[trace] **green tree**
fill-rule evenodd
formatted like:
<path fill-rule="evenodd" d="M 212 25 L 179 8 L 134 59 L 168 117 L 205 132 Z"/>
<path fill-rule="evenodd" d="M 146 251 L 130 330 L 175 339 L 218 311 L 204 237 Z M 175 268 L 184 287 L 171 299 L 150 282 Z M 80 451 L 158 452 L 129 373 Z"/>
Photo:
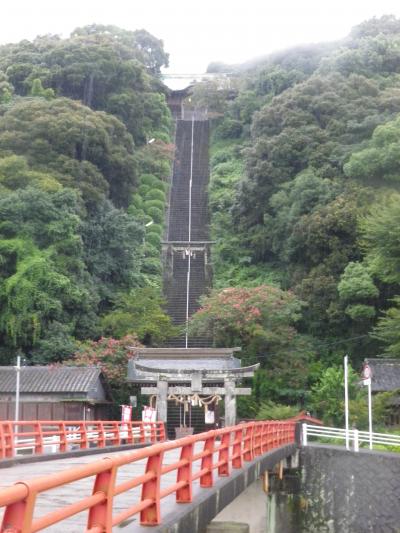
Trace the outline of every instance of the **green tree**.
<path fill-rule="evenodd" d="M 79 103 L 63 98 L 58 98 L 48 101 L 42 98 L 32 99 L 18 99 L 11 108 L 0 111 L 0 155 L 10 155 L 10 152 L 25 157 L 31 169 L 51 173 L 65 186 L 73 187 L 79 189 L 88 203 L 97 201 L 106 194 L 118 206 L 126 206 L 136 183 L 136 167 L 133 141 L 123 124 L 112 116 L 93 111 Z"/>
<path fill-rule="evenodd" d="M 21 156 L 12 155 L 4 158 L 0 158 L 0 184 L 9 191 L 28 187 L 32 186 L 39 189 L 49 192 L 55 192 L 61 189 L 62 187 L 59 181 L 52 175 L 46 172 L 39 172 L 31 170 L 25 158 Z"/>
<path fill-rule="evenodd" d="M 400 179 L 400 159 L 399 155 L 400 143 L 400 118 L 377 127 L 374 131 L 371 139 L 363 150 L 353 153 L 348 162 L 344 166 L 344 171 L 349 177 L 371 181 L 379 185 L 382 183 L 397 183 Z"/>
<path fill-rule="evenodd" d="M 97 287 L 101 300 L 100 306 L 103 311 L 109 310 L 113 299 L 116 292 L 128 291 L 142 283 L 141 269 L 143 260 L 142 244 L 144 235 L 144 227 L 131 215 L 120 209 L 116 209 L 111 202 L 105 200 L 97 203 L 96 208 L 91 211 L 91 216 L 82 224 L 82 238 L 84 246 L 84 256 L 87 269 Z"/>
<path fill-rule="evenodd" d="M 169 67 L 169 54 L 165 53 L 163 46 L 163 41 L 156 38 L 144 29 L 133 31 L 133 43 L 139 51 L 139 58 L 141 61 L 152 74 L 159 75 L 162 67 Z"/>
<path fill-rule="evenodd" d="M 325 424 L 337 427 L 342 427 L 344 423 L 344 372 L 342 367 L 330 367 L 323 372 L 319 380 L 312 389 L 310 395 L 310 401 L 313 409 L 317 416 L 321 417 Z M 358 385 L 358 377 L 354 370 L 349 367 L 349 376 L 348 380 L 349 390 L 349 407 L 350 423 L 356 425 L 360 430 L 365 426 L 367 419 L 367 408 L 365 395 Z"/>
<path fill-rule="evenodd" d="M 168 55 L 164 51 L 162 42 L 144 30 L 128 31 L 114 26 L 93 25 L 76 29 L 69 39 L 61 39 L 57 36 L 46 36 L 38 37 L 32 42 L 25 40 L 19 43 L 0 46 L 0 70 L 7 72 L 8 80 L 15 88 L 16 94 L 24 96 L 31 94 L 51 98 L 53 93 L 80 101 L 92 109 L 105 111 L 116 114 L 127 126 L 137 145 L 146 143 L 146 136 L 151 135 L 158 130 L 165 130 L 169 133 L 170 117 L 164 96 L 166 90 L 159 79 L 160 68 L 168 63 Z"/>
<path fill-rule="evenodd" d="M 129 334 L 135 334 L 142 343 L 148 346 L 159 345 L 171 337 L 178 334 L 178 329 L 173 326 L 169 317 L 162 309 L 164 302 L 159 291 L 153 287 L 137 288 L 128 293 L 123 294 L 116 300 L 114 309 L 103 318 L 102 323 L 104 331 L 107 335 L 113 334 L 117 339 Z"/>
<path fill-rule="evenodd" d="M 9 83 L 8 78 L 6 74 L 0 70 L 0 104 L 6 104 L 10 102 L 12 98 L 14 90 L 13 86 Z"/>
<path fill-rule="evenodd" d="M 79 336 L 96 333 L 96 314 L 98 297 L 84 263 L 81 230 L 82 205 L 76 192 L 66 189 L 49 192 L 29 187 L 5 195 L 0 200 L 0 247 L 1 251 L 0 284 L 1 311 L 0 318 L 2 344 L 10 349 L 23 349 L 26 354 L 47 336 L 49 331 L 54 340 L 57 330 L 62 338 L 66 333 L 56 328 L 55 323 L 63 324 L 71 335 Z M 62 358 L 66 354 L 56 348 L 53 354 L 53 361 Z"/>
<path fill-rule="evenodd" d="M 338 285 L 338 290 L 340 298 L 347 306 L 344 312 L 354 320 L 372 319 L 375 315 L 375 308 L 371 303 L 379 296 L 379 291 L 374 283 L 372 278 L 365 266 L 360 263 L 350 262 L 345 269 Z"/>
<path fill-rule="evenodd" d="M 0 296 L 2 304 L 2 312 L 0 322 L 0 329 L 5 337 L 7 343 L 14 347 L 21 346 L 25 348 L 34 345 L 42 335 L 47 324 L 62 317 L 63 305 L 72 305 L 85 296 L 71 282 L 69 278 L 58 271 L 49 257 L 49 253 L 41 252 L 26 241 L 2 241 L 0 245 L 1 250 L 8 260 L 9 254 L 23 248 L 31 253 L 23 252 L 17 264 L 15 273 L 6 278 L 1 285 Z"/>
<path fill-rule="evenodd" d="M 267 401 L 262 403 L 257 414 L 257 419 L 262 420 L 282 420 L 287 419 L 293 417 L 298 414 L 300 410 L 298 406 L 290 406 L 281 404 L 277 404 L 271 401 Z"/>
<path fill-rule="evenodd" d="M 35 78 L 37 79 L 34 79 L 32 84 L 31 93 L 30 91 L 31 96 L 42 97 L 48 99 L 54 98 L 55 94 L 53 89 L 49 88 L 45 89 L 42 84 L 41 80 L 39 78 Z"/>
<path fill-rule="evenodd" d="M 190 334 L 212 336 L 215 346 L 240 346 L 242 350 L 241 356 L 242 364 L 260 363 L 263 368 L 256 372 L 253 383 L 254 397 L 257 404 L 266 399 L 284 403 L 297 403 L 303 401 L 312 375 L 311 366 L 314 360 L 315 354 L 312 341 L 296 332 L 295 324 L 301 318 L 302 303 L 290 292 L 266 285 L 250 288 L 234 287 L 212 291 L 210 295 L 201 299 L 202 307 L 191 317 Z"/>
<path fill-rule="evenodd" d="M 400 357 L 400 297 L 398 296 L 393 299 L 395 305 L 384 312 L 383 316 L 379 320 L 371 335 L 385 344 L 385 353 L 392 357 Z"/>
<path fill-rule="evenodd" d="M 215 344 L 221 346 L 253 345 L 255 347 L 260 343 L 264 348 L 268 346 L 273 348 L 293 339 L 296 334 L 294 323 L 301 317 L 301 304 L 291 292 L 286 292 L 271 286 L 266 285 L 252 288 L 227 288 L 220 291 L 214 290 L 210 296 L 203 297 L 201 301 L 202 306 L 193 316 L 191 322 L 191 332 L 203 335 L 212 334 Z"/>
<path fill-rule="evenodd" d="M 371 270 L 376 276 L 379 279 L 386 283 L 400 284 L 400 245 L 398 237 L 398 229 L 400 222 L 400 195 L 396 193 L 386 198 L 382 204 L 378 203 L 371 209 L 370 214 L 361 220 L 361 228 L 364 248 L 366 252 L 366 260 Z"/>

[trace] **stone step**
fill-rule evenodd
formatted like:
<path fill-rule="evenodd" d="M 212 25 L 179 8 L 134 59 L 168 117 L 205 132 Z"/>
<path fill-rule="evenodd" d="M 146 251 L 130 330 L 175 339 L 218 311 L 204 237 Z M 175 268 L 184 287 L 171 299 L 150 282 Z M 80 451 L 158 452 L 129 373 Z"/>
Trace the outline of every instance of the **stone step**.
<path fill-rule="evenodd" d="M 176 152 L 171 187 L 167 226 L 167 241 L 187 241 L 189 237 L 189 211 L 190 175 L 192 175 L 191 208 L 191 240 L 197 241 L 209 241 L 209 219 L 207 190 L 209 179 L 209 125 L 207 121 L 194 121 L 193 161 L 191 166 L 191 156 L 192 122 L 178 120 L 176 126 Z M 173 271 L 164 276 L 164 292 L 167 300 L 166 309 L 175 325 L 184 325 L 186 321 L 187 297 L 187 283 L 188 261 L 175 252 L 173 264 Z M 210 289 L 207 275 L 204 254 L 196 252 L 196 258 L 191 259 L 191 265 L 189 299 L 189 317 L 200 308 L 199 298 Z M 210 340 L 205 338 L 194 341 L 196 346 L 201 346 L 202 341 L 210 346 Z M 172 340 L 182 346 L 186 345 L 184 336 Z"/>

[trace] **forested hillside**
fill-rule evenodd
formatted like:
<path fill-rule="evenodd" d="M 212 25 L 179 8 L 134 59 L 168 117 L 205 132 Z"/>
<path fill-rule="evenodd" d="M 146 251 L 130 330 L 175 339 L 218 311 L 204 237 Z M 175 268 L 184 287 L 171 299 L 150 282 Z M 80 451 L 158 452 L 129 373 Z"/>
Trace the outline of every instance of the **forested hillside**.
<path fill-rule="evenodd" d="M 57 362 L 71 357 L 82 341 L 97 339 L 105 334 L 119 338 L 135 332 L 142 342 L 155 343 L 168 336 L 172 326 L 161 308 L 160 275 L 160 242 L 172 148 L 170 144 L 171 120 L 165 99 L 166 89 L 160 80 L 160 68 L 169 63 L 162 42 L 143 30 L 131 32 L 110 26 L 92 26 L 78 29 L 67 39 L 49 35 L 0 47 L 0 364 L 11 364 L 16 352 L 24 354 L 33 363 Z"/>
<path fill-rule="evenodd" d="M 306 45 L 236 66 L 212 64 L 210 70 L 225 74 L 220 80 L 195 85 L 190 105 L 208 106 L 212 120 L 210 203 L 215 288 L 192 321 L 192 332 L 213 334 L 216 346 L 241 346 L 243 363 L 262 363 L 253 383 L 253 396 L 241 401 L 242 416 L 283 416 L 282 404 L 324 411 L 330 422 L 340 423 L 342 374 L 340 368 L 342 356 L 348 352 L 357 373 L 365 356 L 400 355 L 400 21 L 390 15 L 360 24 L 341 42 Z M 177 333 L 162 309 L 160 247 L 168 187 L 167 179 L 174 150 L 171 140 L 172 123 L 159 70 L 169 62 L 162 42 L 144 30 L 131 32 L 112 26 L 93 25 L 75 30 L 67 40 L 51 35 L 0 47 L 0 364 L 10 364 L 19 352 L 32 363 L 70 362 L 104 364 L 116 391 L 120 388 L 130 347 L 138 342 L 156 346 Z M 352 387 L 352 420 L 362 425 L 366 407 L 358 387 Z"/>
<path fill-rule="evenodd" d="M 343 42 L 299 47 L 238 67 L 213 64 L 209 70 L 227 72 L 224 91 L 211 82 L 194 91 L 194 99 L 201 102 L 208 98 L 209 106 L 215 111 L 210 195 L 213 237 L 218 241 L 214 254 L 216 289 L 194 320 L 196 329 L 214 328 L 215 337 L 220 344 L 236 342 L 244 346 L 244 356 L 251 362 L 260 361 L 263 367 L 256 381 L 253 409 L 264 399 L 285 403 L 306 402 L 319 406 L 323 387 L 340 388 L 340 372 L 335 376 L 327 368 L 339 364 L 347 351 L 357 372 L 364 357 L 388 354 L 400 358 L 400 190 L 400 21 L 389 16 L 359 24 Z M 244 294 L 241 286 L 252 292 Z M 228 322 L 231 328 L 221 327 Z"/>

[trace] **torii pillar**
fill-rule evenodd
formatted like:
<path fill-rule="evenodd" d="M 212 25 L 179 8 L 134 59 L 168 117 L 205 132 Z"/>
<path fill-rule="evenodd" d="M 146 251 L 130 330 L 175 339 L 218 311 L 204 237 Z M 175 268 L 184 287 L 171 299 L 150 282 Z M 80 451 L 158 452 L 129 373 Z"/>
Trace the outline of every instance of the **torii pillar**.
<path fill-rule="evenodd" d="M 168 383 L 167 379 L 160 376 L 160 378 L 157 382 L 157 397 L 156 395 L 157 400 L 156 404 L 157 408 L 157 420 L 160 421 L 167 422 L 167 413 Z"/>
<path fill-rule="evenodd" d="M 224 399 L 225 403 L 225 426 L 232 426 L 236 424 L 236 385 L 234 380 L 228 379 L 224 379 L 225 397 Z"/>

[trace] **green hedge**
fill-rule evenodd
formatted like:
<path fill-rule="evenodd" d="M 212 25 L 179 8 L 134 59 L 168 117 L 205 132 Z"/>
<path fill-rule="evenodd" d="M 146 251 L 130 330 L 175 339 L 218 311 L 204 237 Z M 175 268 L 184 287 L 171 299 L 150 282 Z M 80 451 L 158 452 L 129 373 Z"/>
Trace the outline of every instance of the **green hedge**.
<path fill-rule="evenodd" d="M 161 225 L 159 224 L 152 224 L 152 225 L 146 228 L 146 233 L 154 233 L 160 236 L 162 235 L 163 229 Z"/>
<path fill-rule="evenodd" d="M 160 180 L 153 174 L 141 174 L 139 178 L 139 182 L 142 184 L 149 185 L 147 186 L 151 187 Z"/>
<path fill-rule="evenodd" d="M 154 208 L 158 209 L 162 212 L 164 211 L 165 203 L 165 202 L 158 200 L 149 200 L 144 202 L 144 208 L 146 213 L 150 212 L 149 211 L 149 209 Z"/>
<path fill-rule="evenodd" d="M 155 233 L 150 233 L 146 235 L 146 241 L 155 247 L 159 248 L 161 243 L 161 237 Z"/>
<path fill-rule="evenodd" d="M 161 189 L 150 189 L 146 194 L 145 199 L 146 201 L 153 200 L 157 200 L 161 201 L 165 206 L 165 200 L 166 200 L 165 196 L 165 192 L 160 190 Z"/>
<path fill-rule="evenodd" d="M 140 209 L 142 208 L 144 203 L 143 199 L 141 195 L 137 193 L 136 193 L 132 196 L 132 200 L 131 205 L 132 205 L 138 209 Z"/>
<path fill-rule="evenodd" d="M 150 186 L 145 184 L 139 185 L 138 192 L 143 199 L 147 193 L 150 189 Z"/>
<path fill-rule="evenodd" d="M 162 224 L 164 219 L 164 215 L 162 211 L 159 209 L 155 207 L 151 207 L 148 209 L 146 209 L 146 213 L 154 222 L 158 224 Z"/>

